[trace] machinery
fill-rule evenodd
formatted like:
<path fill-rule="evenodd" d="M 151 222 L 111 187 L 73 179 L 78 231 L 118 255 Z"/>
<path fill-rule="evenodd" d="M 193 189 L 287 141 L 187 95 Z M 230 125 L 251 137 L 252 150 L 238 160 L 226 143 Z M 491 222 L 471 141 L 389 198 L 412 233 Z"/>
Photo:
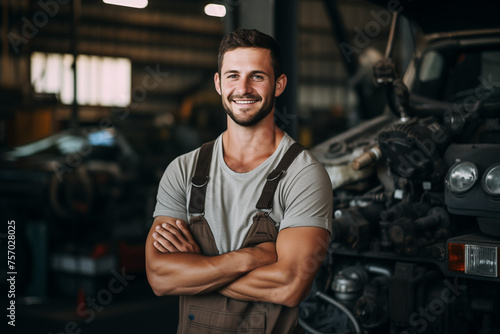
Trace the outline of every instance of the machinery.
<path fill-rule="evenodd" d="M 139 267 L 143 271 L 144 256 L 135 257 L 131 252 L 135 243 L 143 251 L 143 239 L 147 232 L 145 221 L 149 219 L 148 211 L 154 203 L 154 179 L 151 172 L 140 168 L 138 162 L 139 157 L 128 139 L 115 127 L 82 127 L 79 131 L 69 130 L 59 132 L 51 136 L 2 152 L 0 166 L 0 201 L 1 215 L 5 221 L 13 221 L 16 226 L 16 253 L 18 278 L 17 291 L 20 296 L 41 297 L 53 294 L 75 298 L 80 286 L 85 286 L 89 294 L 101 284 L 109 281 L 106 276 L 120 262 L 126 261 L 129 271 Z M 7 272 L 6 262 L 2 266 L 4 277 Z M 7 252 L 7 243 L 1 243 L 3 249 Z"/>
<path fill-rule="evenodd" d="M 334 192 L 334 231 L 327 256 L 319 272 L 310 294 L 300 306 L 300 322 L 308 333 L 500 333 L 500 29 L 484 29 L 489 14 L 485 14 L 485 20 L 478 30 L 449 31 L 425 35 L 403 77 L 398 76 L 395 62 L 390 58 L 394 35 L 392 30 L 385 59 L 374 66 L 374 82 L 386 88 L 387 112 L 315 147 L 311 151 L 326 168 L 331 178 Z M 467 16 L 468 7 L 458 2 L 458 11 Z M 476 22 L 472 13 L 463 22 Z M 443 18 L 449 29 L 455 28 L 447 18 Z M 435 14 L 429 9 L 430 26 Z"/>

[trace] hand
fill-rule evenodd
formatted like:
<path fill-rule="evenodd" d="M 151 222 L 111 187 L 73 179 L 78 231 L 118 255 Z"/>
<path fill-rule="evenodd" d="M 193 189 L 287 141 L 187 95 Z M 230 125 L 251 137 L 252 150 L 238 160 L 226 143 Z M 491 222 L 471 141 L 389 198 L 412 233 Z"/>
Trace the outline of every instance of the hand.
<path fill-rule="evenodd" d="M 154 241 L 153 243 L 156 249 L 163 253 L 174 253 L 178 252 L 193 253 L 201 254 L 200 248 L 194 239 L 186 224 L 180 220 L 176 220 L 175 225 L 167 223 L 159 224 L 157 225 L 153 234 Z"/>

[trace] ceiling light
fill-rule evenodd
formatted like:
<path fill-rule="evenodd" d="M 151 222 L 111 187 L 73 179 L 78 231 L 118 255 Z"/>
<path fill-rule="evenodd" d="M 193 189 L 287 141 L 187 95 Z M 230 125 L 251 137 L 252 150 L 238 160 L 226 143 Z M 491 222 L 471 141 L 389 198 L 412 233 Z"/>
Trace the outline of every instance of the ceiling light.
<path fill-rule="evenodd" d="M 207 4 L 204 9 L 206 15 L 210 16 L 219 17 L 224 17 L 226 14 L 226 9 L 224 5 L 216 4 L 210 3 L 212 4 Z"/>
<path fill-rule="evenodd" d="M 112 5 L 124 6 L 126 7 L 139 8 L 141 9 L 146 7 L 148 4 L 148 0 L 103 0 L 104 3 Z"/>

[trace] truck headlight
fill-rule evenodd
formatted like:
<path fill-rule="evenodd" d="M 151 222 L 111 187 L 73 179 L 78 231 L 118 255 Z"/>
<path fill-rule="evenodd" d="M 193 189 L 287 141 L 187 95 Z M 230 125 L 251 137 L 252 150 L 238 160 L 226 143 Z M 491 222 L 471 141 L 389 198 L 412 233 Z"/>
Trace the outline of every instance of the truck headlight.
<path fill-rule="evenodd" d="M 489 195 L 495 196 L 499 196 L 500 194 L 500 164 L 496 164 L 492 166 L 485 172 L 485 173 L 482 180 L 483 188 Z"/>
<path fill-rule="evenodd" d="M 455 193 L 463 193 L 470 189 L 474 185 L 477 180 L 478 176 L 478 169 L 474 163 L 466 161 L 455 163 L 451 168 L 445 178 L 445 183 L 449 190 Z M 497 181 L 497 190 L 500 190 Z M 500 175 L 500 169 L 496 174 Z"/>

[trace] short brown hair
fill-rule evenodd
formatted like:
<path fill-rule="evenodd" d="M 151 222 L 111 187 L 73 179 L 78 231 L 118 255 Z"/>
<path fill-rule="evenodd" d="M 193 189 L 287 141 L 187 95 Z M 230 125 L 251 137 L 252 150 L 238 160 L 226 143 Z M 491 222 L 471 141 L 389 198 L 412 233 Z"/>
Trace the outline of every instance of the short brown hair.
<path fill-rule="evenodd" d="M 281 48 L 274 38 L 255 29 L 242 29 L 240 28 L 226 35 L 222 40 L 220 44 L 218 56 L 218 71 L 220 76 L 223 58 L 225 53 L 241 47 L 256 48 L 261 48 L 270 50 L 271 57 L 271 61 L 275 78 L 275 81 L 282 73 L 282 57 Z"/>

